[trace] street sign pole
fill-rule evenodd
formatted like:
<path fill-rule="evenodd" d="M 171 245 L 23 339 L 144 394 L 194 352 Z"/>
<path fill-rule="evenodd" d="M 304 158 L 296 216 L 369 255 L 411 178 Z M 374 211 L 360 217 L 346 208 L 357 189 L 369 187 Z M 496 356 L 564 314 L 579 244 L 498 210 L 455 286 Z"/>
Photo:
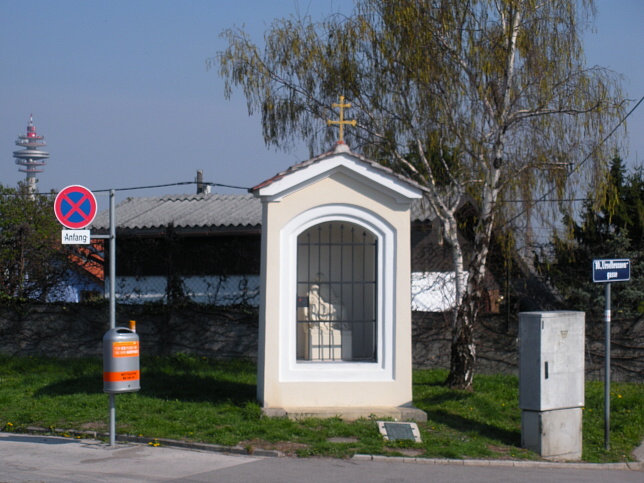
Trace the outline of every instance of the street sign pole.
<path fill-rule="evenodd" d="M 110 329 L 114 329 L 116 325 L 116 300 L 115 296 L 116 276 L 116 265 L 115 261 L 116 253 L 116 221 L 115 198 L 115 190 L 110 188 L 109 195 L 109 235 L 93 235 L 92 238 L 109 240 L 109 321 Z M 116 423 L 115 393 L 109 393 L 109 430 L 110 446 L 115 446 Z"/>
<path fill-rule="evenodd" d="M 610 361 L 611 353 L 611 282 L 621 282 L 630 280 L 630 259 L 598 259 L 593 261 L 592 268 L 593 283 L 605 283 L 605 372 L 604 395 L 604 442 L 605 450 L 610 450 L 610 396 L 611 374 L 611 365 Z"/>
<path fill-rule="evenodd" d="M 606 283 L 605 286 L 605 387 L 604 396 L 605 400 L 604 409 L 604 440 L 605 450 L 610 450 L 610 396 L 611 374 L 611 363 L 610 359 L 611 347 L 611 283 Z"/>
<path fill-rule="evenodd" d="M 115 261 L 116 253 L 116 242 L 115 199 L 115 190 L 111 188 L 110 193 L 109 222 L 110 226 L 109 230 L 110 250 L 109 258 L 110 258 L 109 270 L 110 282 L 109 286 L 110 308 L 110 329 L 115 329 L 116 311 L 115 291 L 116 279 L 116 265 Z"/>
<path fill-rule="evenodd" d="M 109 234 L 110 246 L 110 261 L 109 265 L 110 281 L 109 287 L 110 293 L 110 329 L 114 329 L 116 324 L 116 305 L 115 296 L 116 274 L 116 265 L 115 261 L 116 249 L 116 233 L 115 210 L 115 190 L 111 188 L 110 193 L 109 224 L 110 224 Z M 116 424 L 116 416 L 115 397 L 114 393 L 109 393 L 109 400 L 110 422 L 110 446 L 115 446 Z"/>
<path fill-rule="evenodd" d="M 91 224 L 97 212 L 96 198 L 90 190 L 80 185 L 70 185 L 59 192 L 54 201 L 54 212 L 59 222 L 65 227 L 76 231 L 76 233 L 69 236 L 75 241 L 83 238 L 84 232 L 79 234 L 79 230 Z M 116 275 L 116 223 L 115 200 L 115 189 L 109 189 L 109 235 L 92 235 L 87 231 L 86 235 L 88 239 L 92 238 L 101 239 L 109 239 L 109 319 L 110 329 L 114 329 L 116 325 L 116 301 L 115 297 Z M 115 446 L 116 423 L 115 394 L 109 393 L 109 409 L 110 445 Z M 65 239 L 65 234 L 63 234 L 63 242 Z"/>

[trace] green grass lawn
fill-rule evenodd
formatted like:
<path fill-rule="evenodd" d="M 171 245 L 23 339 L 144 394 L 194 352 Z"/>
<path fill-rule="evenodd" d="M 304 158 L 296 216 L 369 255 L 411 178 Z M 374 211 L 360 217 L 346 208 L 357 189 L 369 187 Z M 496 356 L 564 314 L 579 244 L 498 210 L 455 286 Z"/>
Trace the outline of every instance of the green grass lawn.
<path fill-rule="evenodd" d="M 364 419 L 354 422 L 344 422 L 338 419 L 293 421 L 287 419 L 262 417 L 260 408 L 255 399 L 256 387 L 255 364 L 244 361 L 221 361 L 195 356 L 177 355 L 163 358 L 142 358 L 141 392 L 116 395 L 117 433 L 156 438 L 166 438 L 245 447 L 250 451 L 254 448 L 276 449 L 301 456 L 314 455 L 345 457 L 358 453 L 405 455 L 424 457 L 539 459 L 536 454 L 520 448 L 520 411 L 518 407 L 518 382 L 516 377 L 506 375 L 476 376 L 474 392 L 451 390 L 442 385 L 447 372 L 439 370 L 414 370 L 414 405 L 428 413 L 428 422 L 419 424 L 423 443 L 383 441 L 374 420 Z M 56 359 L 0 356 L 0 430 L 20 431 L 29 426 L 108 432 L 108 396 L 102 392 L 102 363 L 100 359 Z M 612 383 L 611 450 L 604 451 L 603 416 L 603 383 L 589 382 L 586 386 L 586 404 L 583 423 L 584 442 L 583 459 L 592 462 L 629 461 L 631 452 L 644 438 L 644 385 Z"/>

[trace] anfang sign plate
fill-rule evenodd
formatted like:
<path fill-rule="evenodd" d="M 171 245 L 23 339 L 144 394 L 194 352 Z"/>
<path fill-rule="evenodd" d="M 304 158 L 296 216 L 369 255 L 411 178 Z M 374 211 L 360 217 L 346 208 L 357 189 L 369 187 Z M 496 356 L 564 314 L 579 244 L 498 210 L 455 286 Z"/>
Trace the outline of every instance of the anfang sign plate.
<path fill-rule="evenodd" d="M 91 237 L 90 230 L 62 230 L 61 240 L 63 244 L 89 244 Z"/>
<path fill-rule="evenodd" d="M 597 260 L 593 260 L 593 282 L 600 283 L 626 281 L 630 280 L 630 259 L 599 259 Z"/>

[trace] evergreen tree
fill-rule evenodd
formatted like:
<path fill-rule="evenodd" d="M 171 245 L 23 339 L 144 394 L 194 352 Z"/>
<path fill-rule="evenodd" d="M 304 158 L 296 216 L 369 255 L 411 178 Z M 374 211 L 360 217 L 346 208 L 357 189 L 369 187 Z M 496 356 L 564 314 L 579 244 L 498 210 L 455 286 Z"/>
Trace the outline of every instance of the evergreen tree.
<path fill-rule="evenodd" d="M 628 174 L 621 158 L 616 156 L 612 161 L 605 191 L 599 204 L 586 200 L 580 220 L 576 221 L 569 216 L 563 217 L 568 230 L 568 236 L 555 235 L 552 241 L 552 263 L 546 263 L 542 254 L 539 266 L 550 282 L 560 293 L 569 308 L 590 312 L 603 311 L 603 286 L 592 282 L 592 259 L 628 258 L 631 262 L 631 281 L 614 285 L 615 296 L 611 299 L 614 313 L 628 316 L 644 312 L 644 170 L 641 166 Z"/>

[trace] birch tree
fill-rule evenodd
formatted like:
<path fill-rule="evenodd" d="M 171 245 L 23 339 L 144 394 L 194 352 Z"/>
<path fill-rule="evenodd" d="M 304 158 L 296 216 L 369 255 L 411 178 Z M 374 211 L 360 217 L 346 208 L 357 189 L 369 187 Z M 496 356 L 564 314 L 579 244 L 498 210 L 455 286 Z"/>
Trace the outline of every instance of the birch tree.
<path fill-rule="evenodd" d="M 479 316 L 489 250 L 495 228 L 526 233 L 533 210 L 531 200 L 545 192 L 562 199 L 578 186 L 600 186 L 612 145 L 600 142 L 622 114 L 621 95 L 616 76 L 603 68 L 586 66 L 581 39 L 594 14 L 593 0 L 357 0 L 351 16 L 334 15 L 317 24 L 309 18 L 294 17 L 275 20 L 265 34 L 263 47 L 252 42 L 241 28 L 222 32 L 228 47 L 208 62 L 217 66 L 225 81 L 226 97 L 239 87 L 246 97 L 249 114 L 260 112 L 266 145 L 284 148 L 301 139 L 307 142 L 312 155 L 329 149 L 335 135 L 324 122 L 334 116 L 331 107 L 341 94 L 352 103 L 351 115 L 359 123 L 345 134 L 350 148 L 410 176 L 427 188 L 425 199 L 435 213 L 451 251 L 456 283 L 456 304 L 452 314 L 451 366 L 447 382 L 451 387 L 471 389 L 476 357 L 473 329 Z M 466 256 L 459 241 L 457 211 L 466 198 L 476 209 L 473 256 Z"/>

